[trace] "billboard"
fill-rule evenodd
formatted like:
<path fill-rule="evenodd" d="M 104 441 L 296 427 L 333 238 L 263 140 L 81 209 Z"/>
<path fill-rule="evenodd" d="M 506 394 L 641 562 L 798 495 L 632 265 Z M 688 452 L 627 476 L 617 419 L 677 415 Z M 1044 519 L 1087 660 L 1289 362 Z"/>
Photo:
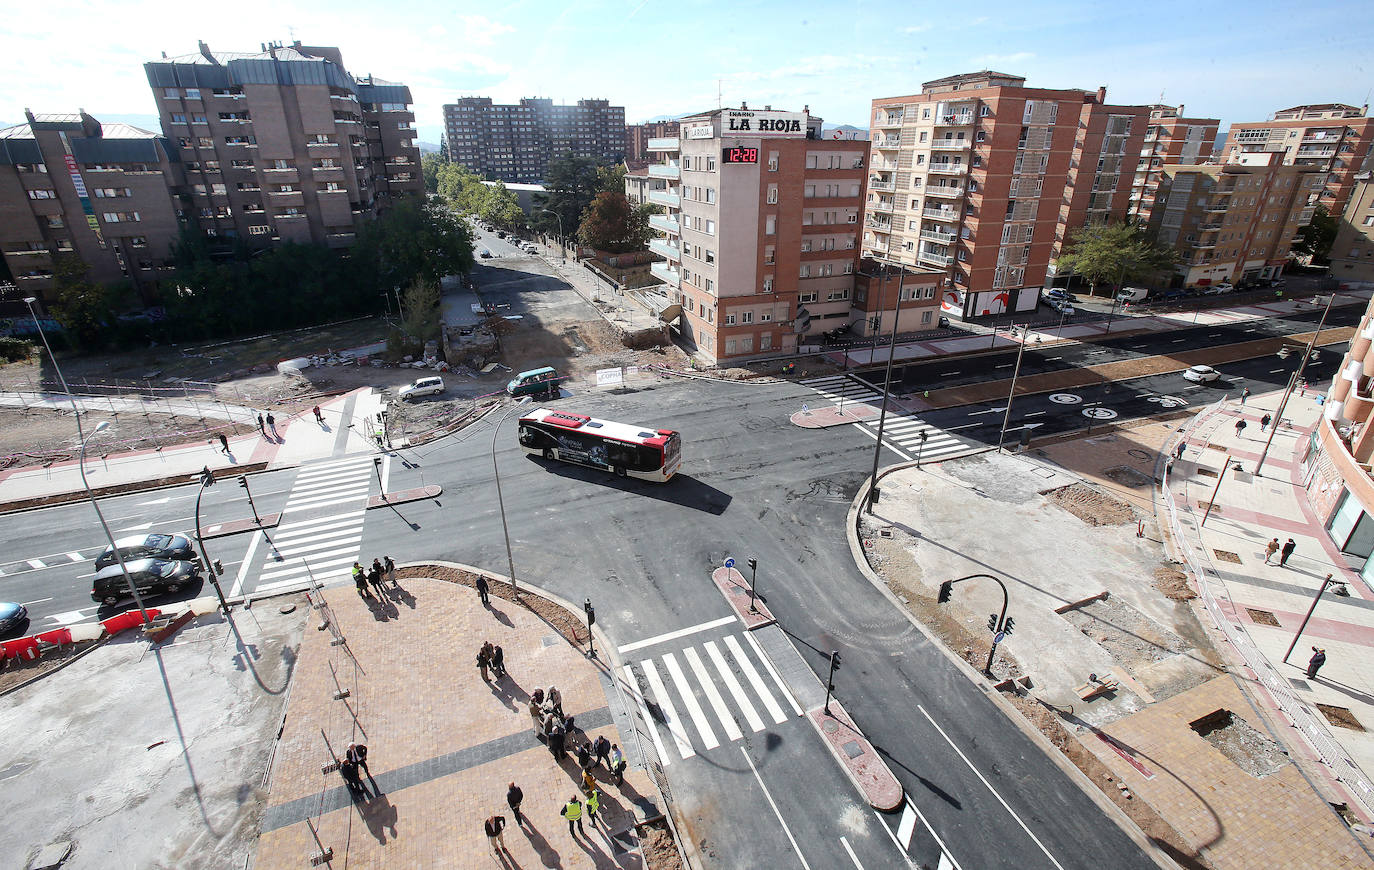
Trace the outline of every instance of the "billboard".
<path fill-rule="evenodd" d="M 722 111 L 721 135 L 755 136 L 769 138 L 806 138 L 808 115 L 804 113 L 765 110 L 759 111 L 743 109 L 727 109 Z"/>

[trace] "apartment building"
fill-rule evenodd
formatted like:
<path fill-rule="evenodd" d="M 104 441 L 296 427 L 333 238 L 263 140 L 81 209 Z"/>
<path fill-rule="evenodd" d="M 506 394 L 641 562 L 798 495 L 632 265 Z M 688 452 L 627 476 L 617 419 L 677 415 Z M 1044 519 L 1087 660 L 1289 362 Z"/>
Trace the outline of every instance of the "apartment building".
<path fill-rule="evenodd" d="M 544 180 L 550 161 L 568 155 L 606 161 L 619 161 L 625 154 L 624 107 L 611 106 L 607 100 L 579 100 L 576 105 L 555 105 L 551 99 L 524 98 L 517 105 L 500 105 L 485 97 L 468 97 L 444 106 L 444 122 L 451 160 L 488 180 L 537 184 Z"/>
<path fill-rule="evenodd" d="M 74 254 L 87 265 L 89 279 L 105 285 L 129 281 L 147 303 L 156 299 L 158 282 L 169 274 L 172 246 L 179 234 L 178 204 L 170 191 L 183 181 L 176 148 L 162 136 L 123 124 L 103 124 L 84 111 L 74 114 L 37 114 L 26 111 L 26 123 L 0 129 L 0 249 L 20 294 L 52 301 L 55 258 L 64 253 Z"/>
<path fill-rule="evenodd" d="M 943 271 L 947 279 L 942 307 L 947 315 L 967 317 L 1034 308 L 1039 289 L 1054 277 L 1052 266 L 1070 232 L 1086 223 L 1124 219 L 1149 117 L 1149 107 L 1108 105 L 1105 87 L 1095 92 L 1027 88 L 1022 77 L 985 70 L 925 82 L 919 94 L 872 100 L 872 160 L 864 212 L 863 253 L 867 256 Z"/>
<path fill-rule="evenodd" d="M 1319 167 L 1285 165 L 1277 153 L 1237 154 L 1235 163 L 1167 164 L 1162 166 L 1150 228 L 1161 242 L 1176 247 L 1182 258 L 1174 278 L 1174 286 L 1197 287 L 1218 283 L 1278 277 L 1287 261 L 1296 232 L 1310 221 L 1327 175 Z"/>
<path fill-rule="evenodd" d="M 178 149 L 185 172 L 186 217 L 208 236 L 268 243 L 279 240 L 342 247 L 353 243 L 357 226 L 383 212 L 397 196 L 424 193 L 409 87 L 348 73 L 338 48 L 269 44 L 257 53 L 215 53 L 202 41 L 196 54 L 145 63 L 145 70 L 156 101 L 163 131 Z"/>
<path fill-rule="evenodd" d="M 1284 164 L 1310 166 L 1324 170 L 1327 174 L 1320 201 L 1330 214 L 1338 215 L 1344 210 L 1355 182 L 1355 176 L 1374 144 L 1374 119 L 1367 117 L 1367 106 L 1357 107 L 1341 104 L 1301 105 L 1276 112 L 1269 121 L 1232 124 L 1222 151 L 1222 160 L 1229 161 L 1241 154 L 1280 153 Z"/>
<path fill-rule="evenodd" d="M 649 175 L 649 162 L 633 161 L 627 158 L 624 162 L 625 172 L 625 195 L 631 204 L 640 205 L 648 203 L 648 194 L 652 191 L 657 190 L 662 191 L 667 189 L 667 182 L 660 178 L 654 178 Z"/>
<path fill-rule="evenodd" d="M 1374 284 L 1374 154 L 1370 154 L 1354 177 L 1352 188 L 1330 253 L 1330 275 L 1344 285 L 1349 284 L 1367 285 Z"/>
<path fill-rule="evenodd" d="M 1153 105 L 1149 107 L 1149 119 L 1137 168 L 1133 179 L 1129 201 L 1128 216 L 1144 225 L 1150 222 L 1163 164 L 1197 164 L 1205 162 L 1212 154 L 1220 123 L 1220 119 L 1183 117 L 1184 106 Z"/>
<path fill-rule="evenodd" d="M 743 107 L 705 112 L 682 118 L 680 136 L 654 139 L 646 145 L 662 159 L 648 168 L 651 177 L 667 181 L 667 190 L 648 192 L 649 201 L 665 207 L 667 214 L 651 216 L 650 223 L 661 234 L 649 247 L 666 259 L 651 266 L 673 304 L 664 312 L 699 358 L 711 363 L 793 351 L 800 336 L 832 330 L 849 324 L 859 253 L 858 225 L 866 183 L 867 142 L 819 139 L 823 119 L 802 113 Z"/>
<path fill-rule="evenodd" d="M 655 156 L 648 150 L 648 140 L 658 138 L 669 138 L 679 136 L 680 121 L 657 121 L 626 126 L 626 158 L 631 161 L 644 162 L 651 160 Z"/>

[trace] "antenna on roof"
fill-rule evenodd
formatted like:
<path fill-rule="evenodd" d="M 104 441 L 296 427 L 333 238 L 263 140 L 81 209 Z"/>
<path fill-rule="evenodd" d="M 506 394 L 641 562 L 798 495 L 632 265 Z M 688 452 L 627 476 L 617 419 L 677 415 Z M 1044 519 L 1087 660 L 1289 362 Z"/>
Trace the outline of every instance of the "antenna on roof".
<path fill-rule="evenodd" d="M 719 77 L 717 80 L 717 108 L 719 111 L 722 107 L 722 96 L 721 85 L 722 81 Z"/>

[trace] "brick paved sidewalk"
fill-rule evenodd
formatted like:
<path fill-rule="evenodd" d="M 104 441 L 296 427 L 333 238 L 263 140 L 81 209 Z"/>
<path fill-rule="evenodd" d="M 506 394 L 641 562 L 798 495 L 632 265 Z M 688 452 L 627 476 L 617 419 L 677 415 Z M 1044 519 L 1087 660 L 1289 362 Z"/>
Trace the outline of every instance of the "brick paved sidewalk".
<path fill-rule="evenodd" d="M 558 811 L 581 783 L 575 758 L 558 765 L 533 733 L 526 705 L 533 688 L 558 685 L 565 709 L 588 740 L 602 733 L 636 759 L 612 722 L 601 665 L 589 659 L 532 611 L 494 596 L 487 610 L 469 586 L 404 574 L 423 569 L 401 569 L 399 585 L 383 606 L 368 606 L 350 586 L 323 593 L 357 663 L 339 646 L 331 646 L 331 632 L 313 630 L 325 611 L 315 611 L 296 662 L 284 729 L 275 755 L 255 868 L 302 868 L 318 850 L 306 821 L 315 824 L 324 847 L 334 849 L 334 866 L 399 868 L 503 866 L 642 867 L 634 826 L 635 818 L 657 815 L 658 797 L 646 772 L 628 769 L 623 787 L 615 788 L 604 768 L 594 769 L 602 787 L 602 820 L 596 827 L 584 819 L 587 836 L 573 839 Z M 382 794 L 369 800 L 352 801 L 338 772 L 320 773 L 334 753 L 341 757 L 350 740 L 368 744 L 370 769 Z M 502 646 L 509 677 L 483 683 L 474 661 L 484 640 Z M 482 822 L 497 812 L 507 817 L 504 841 L 511 854 L 503 863 L 490 853 Z M 512 780 L 524 790 L 525 828 L 516 826 L 504 798 Z M 336 682 L 350 697 L 335 701 Z"/>

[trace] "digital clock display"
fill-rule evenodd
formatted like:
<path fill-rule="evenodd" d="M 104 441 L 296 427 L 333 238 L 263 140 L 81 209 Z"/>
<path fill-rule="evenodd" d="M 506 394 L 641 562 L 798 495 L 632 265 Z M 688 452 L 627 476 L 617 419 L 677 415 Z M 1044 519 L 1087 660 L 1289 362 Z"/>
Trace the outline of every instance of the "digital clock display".
<path fill-rule="evenodd" d="M 759 149 L 748 147 L 723 148 L 722 155 L 722 164 L 758 164 Z"/>

